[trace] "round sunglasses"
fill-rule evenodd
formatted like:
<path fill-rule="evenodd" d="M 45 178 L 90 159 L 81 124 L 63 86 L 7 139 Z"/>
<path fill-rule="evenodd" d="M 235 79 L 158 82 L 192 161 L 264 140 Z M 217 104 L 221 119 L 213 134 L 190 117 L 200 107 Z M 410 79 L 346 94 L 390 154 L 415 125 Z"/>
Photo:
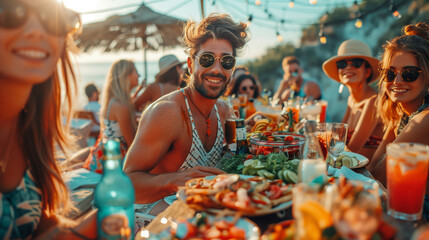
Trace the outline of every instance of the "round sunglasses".
<path fill-rule="evenodd" d="M 355 68 L 360 68 L 364 62 L 366 60 L 364 60 L 360 58 L 354 58 L 352 59 L 346 59 L 340 60 L 336 62 L 336 65 L 338 69 L 343 69 L 347 67 L 349 62 L 351 62 L 352 66 Z"/>
<path fill-rule="evenodd" d="M 48 33 L 58 36 L 63 36 L 73 31 L 78 29 L 81 25 L 79 14 L 64 7 L 65 6 L 54 1 L 47 1 L 51 6 L 44 4 L 40 7 L 31 7 L 18 0 L 0 0 L 0 28 L 13 29 L 23 26 L 26 22 L 30 13 L 30 9 L 33 9 L 42 25 Z"/>
<path fill-rule="evenodd" d="M 221 57 L 217 58 L 211 53 L 203 53 L 198 57 L 199 56 L 194 56 L 197 58 L 200 65 L 201 66 L 205 68 L 207 68 L 212 67 L 215 63 L 216 59 L 220 59 L 220 63 L 223 69 L 228 70 L 232 69 L 235 65 L 235 63 L 236 61 L 234 56 L 230 55 L 225 55 Z"/>
<path fill-rule="evenodd" d="M 385 82 L 390 82 L 394 81 L 398 73 L 399 73 L 404 81 L 409 82 L 413 82 L 417 80 L 419 76 L 422 71 L 420 67 L 410 66 L 406 67 L 405 67 L 401 70 L 388 69 L 384 69 L 380 70 L 387 76 L 384 79 Z"/>

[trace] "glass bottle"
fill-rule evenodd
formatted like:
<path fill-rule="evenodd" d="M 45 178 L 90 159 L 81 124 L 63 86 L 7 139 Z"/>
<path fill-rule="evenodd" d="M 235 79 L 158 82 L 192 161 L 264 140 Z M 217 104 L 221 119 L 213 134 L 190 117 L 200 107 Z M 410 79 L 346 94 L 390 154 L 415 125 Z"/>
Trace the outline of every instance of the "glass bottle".
<path fill-rule="evenodd" d="M 317 124 L 314 120 L 309 120 L 305 123 L 306 141 L 304 147 L 303 154 L 303 158 L 300 163 L 298 171 L 299 182 L 304 182 L 311 183 L 309 182 L 323 183 L 327 178 L 327 166 L 324 160 L 323 153 L 320 147 L 317 134 Z"/>
<path fill-rule="evenodd" d="M 236 154 L 244 154 L 248 152 L 247 149 L 247 137 L 245 124 L 244 119 L 237 119 L 236 122 Z"/>
<path fill-rule="evenodd" d="M 120 148 L 120 141 L 116 138 L 112 138 L 110 139 L 104 140 L 103 150 L 104 156 L 102 161 L 103 169 L 103 175 L 101 180 L 95 190 L 95 205 L 98 209 L 97 217 L 98 239 L 132 239 L 134 231 L 134 205 L 135 197 L 133 185 L 129 177 L 122 172 L 122 160 Z"/>

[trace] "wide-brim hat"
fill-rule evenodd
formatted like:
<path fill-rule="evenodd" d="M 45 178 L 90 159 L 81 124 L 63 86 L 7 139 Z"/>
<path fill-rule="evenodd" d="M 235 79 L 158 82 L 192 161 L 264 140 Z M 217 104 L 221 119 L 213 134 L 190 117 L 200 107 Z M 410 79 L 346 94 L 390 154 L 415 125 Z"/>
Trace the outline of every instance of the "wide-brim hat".
<path fill-rule="evenodd" d="M 157 78 L 168 71 L 175 66 L 183 64 L 185 62 L 180 62 L 176 56 L 171 54 L 172 55 L 166 55 L 160 58 L 158 63 L 160 71 L 159 70 L 158 74 L 154 77 Z"/>
<path fill-rule="evenodd" d="M 378 59 L 372 56 L 371 51 L 368 45 L 363 42 L 358 40 L 351 39 L 343 42 L 338 49 L 337 55 L 325 61 L 322 66 L 323 70 L 327 76 L 339 82 L 340 82 L 338 71 L 336 64 L 336 62 L 344 59 L 359 58 L 366 60 L 369 64 L 372 69 L 372 77 L 370 81 L 376 80 L 379 75 L 378 67 L 379 63 Z"/>

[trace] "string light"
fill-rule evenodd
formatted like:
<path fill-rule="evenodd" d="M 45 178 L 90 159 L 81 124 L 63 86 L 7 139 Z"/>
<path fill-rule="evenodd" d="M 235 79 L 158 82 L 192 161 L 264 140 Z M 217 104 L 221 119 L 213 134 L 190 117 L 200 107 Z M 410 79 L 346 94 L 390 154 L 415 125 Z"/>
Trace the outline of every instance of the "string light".
<path fill-rule="evenodd" d="M 363 24 L 361 19 L 359 18 L 357 18 L 355 22 L 355 27 L 357 28 L 361 28 Z"/>
<path fill-rule="evenodd" d="M 294 8 L 295 5 L 294 0 L 290 0 L 289 5 L 290 8 Z"/>
<path fill-rule="evenodd" d="M 249 27 L 253 19 L 253 15 L 251 13 L 248 18 L 247 25 Z"/>
<path fill-rule="evenodd" d="M 309 3 L 313 5 L 317 4 L 317 0 L 309 0 Z"/>
<path fill-rule="evenodd" d="M 255 0 L 255 5 L 259 6 L 261 3 L 261 1 L 259 0 Z"/>
<path fill-rule="evenodd" d="M 400 13 L 397 9 L 395 3 L 394 5 L 394 0 L 391 0 L 390 2 L 390 6 L 389 8 L 392 13 L 392 15 L 395 17 L 393 18 L 400 19 L 402 17 Z"/>
<path fill-rule="evenodd" d="M 278 42 L 282 42 L 283 40 L 283 38 L 277 30 L 276 34 L 277 40 Z"/>
<path fill-rule="evenodd" d="M 324 32 L 324 27 L 322 23 L 319 34 L 319 39 L 321 44 L 325 44 L 327 43 L 327 39 Z"/>

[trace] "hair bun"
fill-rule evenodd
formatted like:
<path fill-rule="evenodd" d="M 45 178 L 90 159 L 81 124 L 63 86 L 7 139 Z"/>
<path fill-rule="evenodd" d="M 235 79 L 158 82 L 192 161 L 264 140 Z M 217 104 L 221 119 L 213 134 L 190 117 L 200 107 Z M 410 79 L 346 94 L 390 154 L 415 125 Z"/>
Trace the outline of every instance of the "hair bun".
<path fill-rule="evenodd" d="M 404 27 L 403 31 L 405 35 L 416 35 L 421 37 L 429 41 L 429 26 L 425 23 L 421 22 L 414 25 L 408 25 Z"/>

